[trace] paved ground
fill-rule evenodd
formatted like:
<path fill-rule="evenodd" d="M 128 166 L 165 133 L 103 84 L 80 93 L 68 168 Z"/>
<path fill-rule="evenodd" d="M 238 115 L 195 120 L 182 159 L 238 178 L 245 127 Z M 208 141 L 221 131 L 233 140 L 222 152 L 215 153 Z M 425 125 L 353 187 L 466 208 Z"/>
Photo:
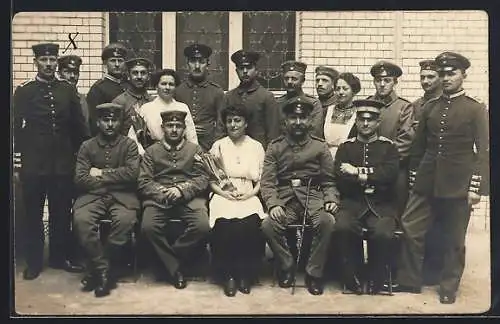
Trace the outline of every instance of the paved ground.
<path fill-rule="evenodd" d="M 290 295 L 290 290 L 271 286 L 271 277 L 261 278 L 261 284 L 253 288 L 251 295 L 238 294 L 233 298 L 225 297 L 219 287 L 209 282 L 190 282 L 185 290 L 177 290 L 168 285 L 154 281 L 150 275 L 145 274 L 135 283 L 123 283 L 106 298 L 95 298 L 93 294 L 79 291 L 80 275 L 48 269 L 35 281 L 22 281 L 21 269 L 16 271 L 15 284 L 15 302 L 17 314 L 46 315 L 92 315 L 113 314 L 120 315 L 157 314 L 172 315 L 193 314 L 202 315 L 213 314 L 217 315 L 228 314 L 323 314 L 327 315 L 348 314 L 437 314 L 480 313 L 490 309 L 490 249 L 489 232 L 483 229 L 471 227 L 467 239 L 467 259 L 466 268 L 456 304 L 450 305 L 439 304 L 435 287 L 425 287 L 422 294 L 418 295 L 400 293 L 393 296 L 367 296 L 343 295 L 335 282 L 328 283 L 323 296 L 312 296 L 303 288 L 298 288 L 294 296 Z"/>

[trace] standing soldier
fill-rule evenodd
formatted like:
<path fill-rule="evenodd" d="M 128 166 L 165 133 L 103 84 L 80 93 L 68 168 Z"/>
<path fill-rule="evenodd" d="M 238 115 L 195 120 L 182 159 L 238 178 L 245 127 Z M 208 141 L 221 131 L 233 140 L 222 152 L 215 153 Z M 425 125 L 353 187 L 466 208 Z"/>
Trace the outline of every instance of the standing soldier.
<path fill-rule="evenodd" d="M 261 185 L 262 197 L 269 211 L 269 217 L 264 219 L 261 226 L 263 232 L 267 238 L 269 245 L 279 262 L 279 287 L 287 288 L 293 286 L 294 274 L 294 261 L 289 248 L 286 244 L 284 236 L 287 226 L 298 221 L 306 208 L 306 214 L 307 223 L 312 225 L 313 238 L 310 256 L 306 266 L 306 284 L 310 293 L 314 295 L 319 295 L 323 293 L 323 272 L 335 220 L 333 214 L 337 208 L 338 198 L 333 171 L 334 162 L 326 144 L 323 140 L 310 134 L 310 117 L 313 106 L 309 99 L 299 96 L 283 107 L 283 112 L 286 116 L 286 134 L 280 136 L 270 143 L 265 155 Z"/>
<path fill-rule="evenodd" d="M 144 58 L 134 58 L 125 62 L 129 85 L 125 92 L 114 98 L 112 102 L 120 105 L 124 107 L 124 117 L 123 124 L 121 128 L 121 134 L 129 137 L 137 143 L 140 156 L 144 154 L 144 149 L 154 143 L 148 131 L 146 123 L 139 113 L 141 106 L 146 103 L 151 102 L 154 98 L 148 93 L 146 88 L 150 78 L 150 73 L 153 68 L 153 64 L 148 60 Z"/>
<path fill-rule="evenodd" d="M 415 116 L 414 117 L 415 122 L 418 123 L 422 110 L 423 106 L 431 99 L 436 98 L 442 95 L 442 80 L 439 76 L 436 64 L 434 60 L 424 60 L 419 62 L 420 68 L 420 82 L 421 86 L 424 91 L 423 97 L 419 98 L 413 102 Z"/>
<path fill-rule="evenodd" d="M 240 81 L 240 85 L 236 88 L 227 92 L 225 95 L 224 107 L 232 106 L 243 104 L 251 114 L 251 118 L 248 122 L 247 135 L 260 142 L 265 150 L 270 141 L 279 136 L 279 119 L 280 115 L 274 95 L 266 89 L 257 81 L 258 71 L 256 65 L 260 56 L 257 52 L 249 52 L 240 50 L 232 54 L 231 59 L 236 64 L 236 72 Z M 221 128 L 224 128 L 221 122 Z"/>
<path fill-rule="evenodd" d="M 102 79 L 96 81 L 91 87 L 87 95 L 87 100 L 89 112 L 89 121 L 91 136 L 97 135 L 98 131 L 97 124 L 97 120 L 95 116 L 95 107 L 100 104 L 112 102 L 113 99 L 124 92 L 127 86 L 123 76 L 123 64 L 127 57 L 127 49 L 122 43 L 111 43 L 103 49 L 101 57 L 102 61 L 106 66 L 107 71 Z"/>
<path fill-rule="evenodd" d="M 76 152 L 81 144 L 88 136 L 87 130 L 76 88 L 66 81 L 55 78 L 59 45 L 51 43 L 33 45 L 34 59 L 38 72 L 35 78 L 20 85 L 14 93 L 13 109 L 14 121 L 14 155 L 20 156 L 21 168 L 20 173 L 26 212 L 26 234 L 27 238 L 26 255 L 27 268 L 23 271 L 23 279 L 30 280 L 37 278 L 43 267 L 44 234 L 43 217 L 43 209 L 46 196 L 49 204 L 49 266 L 58 269 L 72 270 L 73 266 L 68 260 L 70 250 L 67 243 L 71 240 L 70 222 L 73 193 L 73 178 Z"/>
<path fill-rule="evenodd" d="M 377 134 L 380 123 L 380 110 L 385 103 L 371 100 L 358 100 L 353 102 L 356 109 L 356 126 L 358 133 L 357 138 L 351 138 L 340 145 L 335 157 L 335 174 L 337 181 L 337 187 L 341 196 L 340 209 L 336 216 L 336 231 L 341 245 L 339 252 L 342 256 L 342 280 L 346 288 L 358 294 L 363 294 L 361 279 L 368 280 L 368 294 L 376 294 L 382 290 L 385 277 L 385 270 L 390 258 L 391 245 L 397 212 L 396 205 L 393 199 L 398 173 L 399 156 L 396 145 L 390 140 Z M 370 277 L 366 278 L 361 277 L 362 272 L 359 266 L 360 257 L 356 248 L 361 240 L 363 226 L 367 229 L 368 241 L 368 254 L 369 270 L 365 273 Z"/>
<path fill-rule="evenodd" d="M 188 78 L 177 87 L 175 91 L 174 99 L 187 104 L 190 109 L 194 122 L 200 146 L 206 151 L 210 149 L 216 138 L 220 136 L 217 130 L 220 119 L 220 113 L 223 107 L 224 92 L 220 86 L 214 82 L 208 79 L 208 72 L 209 58 L 212 52 L 211 47 L 201 44 L 195 43 L 184 48 L 184 54 L 187 60 L 187 64 L 189 71 Z"/>
<path fill-rule="evenodd" d="M 315 71 L 316 75 L 315 81 L 318 98 L 322 106 L 323 110 L 323 124 L 324 124 L 326 113 L 329 107 L 335 104 L 336 102 L 335 88 L 337 80 L 339 76 L 339 72 L 332 68 L 325 66 L 318 66 Z"/>
<path fill-rule="evenodd" d="M 278 106 L 281 115 L 280 120 L 281 118 L 281 133 L 285 133 L 285 121 L 286 117 L 283 113 L 283 108 L 284 106 L 298 97 L 305 97 L 312 103 L 313 109 L 310 115 L 310 126 L 312 129 L 312 134 L 323 139 L 323 125 L 324 127 L 323 118 L 323 110 L 320 101 L 312 96 L 304 93 L 302 87 L 305 81 L 305 72 L 307 68 L 307 64 L 296 61 L 286 61 L 281 65 L 282 73 L 282 78 L 285 86 L 286 92 L 285 94 L 277 98 Z"/>
<path fill-rule="evenodd" d="M 442 268 L 442 247 L 439 243 L 441 236 L 442 229 L 441 228 L 440 218 L 435 218 L 433 225 L 430 228 L 426 237 L 426 248 L 423 267 L 423 278 L 424 284 L 428 284 L 433 285 L 439 283 L 439 274 Z M 420 82 L 421 86 L 424 91 L 424 95 L 416 100 L 413 104 L 415 111 L 415 130 L 418 126 L 418 122 L 424 105 L 430 100 L 438 97 L 442 95 L 442 79 L 440 78 L 435 60 L 424 60 L 418 63 L 421 67 L 420 76 Z"/>
<path fill-rule="evenodd" d="M 82 63 L 82 59 L 76 55 L 66 55 L 58 58 L 58 77 L 67 81 L 76 87 L 78 83 L 80 74 L 80 67 Z M 80 99 L 80 103 L 82 108 L 82 113 L 86 122 L 88 128 L 89 126 L 89 116 L 88 107 L 86 99 L 85 94 L 78 92 L 78 95 Z"/>
<path fill-rule="evenodd" d="M 471 211 L 471 206 L 480 202 L 481 194 L 488 195 L 489 140 L 488 135 L 488 112 L 484 105 L 464 93 L 463 82 L 466 77 L 466 69 L 470 67 L 470 61 L 459 53 L 445 52 L 435 57 L 440 76 L 443 80 L 443 95 L 428 102 L 424 107 L 411 153 L 410 168 L 412 175 L 416 175 L 407 207 L 401 219 L 404 232 L 398 276 L 399 285 L 397 290 L 416 293 L 420 293 L 422 282 L 421 272 L 425 243 L 424 238 L 434 217 L 440 217 L 443 225 L 441 235 L 444 256 L 443 267 L 441 272 L 439 294 L 441 303 L 454 304 L 465 264 L 465 238 Z"/>
<path fill-rule="evenodd" d="M 408 196 L 408 163 L 410 146 L 414 137 L 414 108 L 410 102 L 398 96 L 394 89 L 398 82 L 398 77 L 402 76 L 402 71 L 400 67 L 388 61 L 380 61 L 372 66 L 370 72 L 374 79 L 374 83 L 376 90 L 376 94 L 367 98 L 373 100 L 382 101 L 386 105 L 381 111 L 381 122 L 379 128 L 379 135 L 386 137 L 393 141 L 398 148 L 400 159 L 399 167 L 400 167 L 397 186 L 396 195 L 398 203 L 398 219 L 404 210 Z"/>

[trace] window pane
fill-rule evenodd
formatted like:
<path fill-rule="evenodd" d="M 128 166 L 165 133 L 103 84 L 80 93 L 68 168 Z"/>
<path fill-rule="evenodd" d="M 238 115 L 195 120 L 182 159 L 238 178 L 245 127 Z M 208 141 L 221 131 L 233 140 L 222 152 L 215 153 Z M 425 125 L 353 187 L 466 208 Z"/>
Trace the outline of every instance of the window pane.
<path fill-rule="evenodd" d="M 130 57 L 141 57 L 146 58 L 153 62 L 156 68 L 162 68 L 162 16 L 161 12 L 111 12 L 109 15 L 109 36 L 110 42 L 121 42 L 125 44 L 129 50 Z"/>
<path fill-rule="evenodd" d="M 207 45 L 211 47 L 213 51 L 210 58 L 209 73 L 209 78 L 221 86 L 226 91 L 228 87 L 228 54 L 229 32 L 229 16 L 228 12 L 178 12 L 176 15 L 176 69 L 183 79 L 187 76 L 187 72 L 186 60 L 183 53 L 185 47 L 195 42 Z"/>
<path fill-rule="evenodd" d="M 295 12 L 283 12 L 261 11 L 259 12 L 243 12 L 243 46 L 245 50 L 252 50 L 260 53 L 261 57 L 258 62 L 259 76 L 258 80 L 262 85 L 270 90 L 284 90 L 280 75 L 280 66 L 284 61 L 295 59 Z"/>

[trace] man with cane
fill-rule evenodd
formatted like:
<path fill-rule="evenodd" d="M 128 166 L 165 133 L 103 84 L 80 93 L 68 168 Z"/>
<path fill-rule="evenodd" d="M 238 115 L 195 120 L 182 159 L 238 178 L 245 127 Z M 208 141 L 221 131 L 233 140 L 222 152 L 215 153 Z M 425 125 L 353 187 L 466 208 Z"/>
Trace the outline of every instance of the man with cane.
<path fill-rule="evenodd" d="M 286 133 L 271 141 L 266 152 L 261 183 L 262 196 L 269 211 L 269 217 L 263 220 L 262 229 L 275 256 L 279 262 L 280 268 L 278 275 L 280 288 L 288 288 L 293 286 L 296 267 L 291 253 L 286 244 L 284 235 L 288 225 L 301 221 L 304 228 L 306 222 L 311 224 L 313 238 L 310 256 L 306 266 L 306 274 L 305 281 L 309 292 L 314 295 L 321 295 L 323 291 L 323 271 L 331 236 L 335 222 L 333 215 L 337 209 L 338 198 L 333 171 L 333 160 L 324 140 L 310 134 L 311 130 L 310 114 L 314 106 L 307 97 L 301 96 L 292 100 L 282 108 L 285 117 Z M 308 219 L 300 219 L 301 214 Z M 302 245 L 299 239 L 298 249 Z M 301 257 L 298 250 L 298 259 Z"/>

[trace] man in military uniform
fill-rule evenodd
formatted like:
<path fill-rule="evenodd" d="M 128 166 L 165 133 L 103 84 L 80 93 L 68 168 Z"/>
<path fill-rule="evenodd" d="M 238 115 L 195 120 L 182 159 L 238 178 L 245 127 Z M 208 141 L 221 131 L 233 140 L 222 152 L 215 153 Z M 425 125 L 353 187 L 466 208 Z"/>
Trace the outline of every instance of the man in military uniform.
<path fill-rule="evenodd" d="M 72 264 L 67 261 L 70 253 L 67 243 L 71 236 L 70 226 L 73 189 L 72 175 L 74 170 L 76 152 L 81 144 L 88 136 L 87 130 L 76 88 L 66 81 L 55 78 L 59 45 L 51 43 L 33 45 L 34 59 L 38 72 L 35 78 L 20 85 L 14 93 L 13 107 L 14 155 L 20 158 L 20 170 L 26 213 L 26 257 L 27 267 L 23 274 L 23 279 L 30 280 L 37 278 L 42 270 L 44 243 L 43 209 L 46 195 L 49 203 L 49 267 L 60 269 L 73 270 Z"/>
<path fill-rule="evenodd" d="M 145 103 L 150 102 L 155 98 L 149 95 L 146 88 L 150 78 L 150 73 L 153 68 L 153 64 L 148 60 L 144 58 L 133 58 L 125 62 L 126 69 L 129 82 L 128 88 L 121 94 L 114 98 L 112 102 L 120 105 L 124 107 L 124 119 L 120 134 L 131 137 L 138 145 L 140 155 L 144 155 L 144 150 L 154 142 L 148 132 L 146 123 L 139 114 L 139 108 Z"/>
<path fill-rule="evenodd" d="M 58 57 L 58 77 L 67 81 L 76 87 L 78 83 L 80 74 L 80 67 L 82 63 L 82 59 L 76 55 L 67 55 Z M 82 108 L 82 113 L 85 119 L 88 128 L 89 119 L 89 115 L 87 102 L 84 94 L 77 92 L 80 99 L 80 103 Z"/>
<path fill-rule="evenodd" d="M 398 82 L 398 78 L 402 75 L 402 71 L 400 67 L 390 62 L 381 60 L 372 66 L 370 72 L 374 80 L 373 82 L 376 89 L 376 94 L 367 98 L 373 100 L 382 101 L 386 106 L 382 108 L 380 117 L 381 121 L 378 131 L 380 135 L 390 139 L 395 143 L 398 148 L 400 159 L 399 165 L 400 169 L 397 186 L 398 217 L 400 217 L 404 210 L 408 196 L 408 159 L 410 147 L 415 134 L 414 125 L 414 109 L 411 103 L 405 99 L 399 97 L 394 89 Z M 350 134 L 355 135 L 355 133 Z"/>
<path fill-rule="evenodd" d="M 307 64 L 296 61 L 286 61 L 281 65 L 282 73 L 282 77 L 285 87 L 286 93 L 276 99 L 278 104 L 278 108 L 281 113 L 281 133 L 286 133 L 286 128 L 285 123 L 286 117 L 283 113 L 283 107 L 291 101 L 298 97 L 304 97 L 311 101 L 313 108 L 310 117 L 310 126 L 312 129 L 312 134 L 318 137 L 322 138 L 324 137 L 323 132 L 324 125 L 323 120 L 323 110 L 320 101 L 312 96 L 304 93 L 302 87 L 305 81 L 305 72 L 307 68 Z"/>
<path fill-rule="evenodd" d="M 188 78 L 179 85 L 175 90 L 174 99 L 184 103 L 189 107 L 194 121 L 199 143 L 204 150 L 208 151 L 216 139 L 221 136 L 218 131 L 218 122 L 220 122 L 220 112 L 222 111 L 224 98 L 224 92 L 220 86 L 214 82 L 208 79 L 208 72 L 209 58 L 212 52 L 211 47 L 201 44 L 195 43 L 184 48 L 184 54 L 187 60 L 187 64 L 189 71 Z"/>
<path fill-rule="evenodd" d="M 88 258 L 87 274 L 82 281 L 84 291 L 94 291 L 96 297 L 102 297 L 108 295 L 116 279 L 116 269 L 120 264 L 125 252 L 124 248 L 129 241 L 131 232 L 136 221 L 140 205 L 137 195 L 137 179 L 139 172 L 139 156 L 137 146 L 134 141 L 124 136 L 120 135 L 119 131 L 123 118 L 123 106 L 111 103 L 105 103 L 96 106 L 96 114 L 99 131 L 98 135 L 84 142 L 78 152 L 75 173 L 75 183 L 79 191 L 79 195 L 74 204 L 74 227 Z M 104 250 L 98 233 L 99 220 L 104 218 L 111 219 L 110 231 Z"/>
<path fill-rule="evenodd" d="M 442 95 L 442 80 L 439 76 L 436 65 L 435 60 L 424 60 L 419 62 L 420 68 L 420 82 L 421 86 L 424 91 L 424 95 L 416 100 L 412 104 L 414 108 L 414 121 L 417 126 L 424 105 L 431 99 L 436 98 Z"/>
<path fill-rule="evenodd" d="M 240 50 L 232 54 L 231 59 L 236 64 L 236 72 L 240 81 L 240 85 L 236 88 L 229 91 L 225 94 L 224 107 L 242 104 L 251 112 L 251 119 L 248 121 L 247 134 L 260 142 L 265 149 L 270 141 L 279 136 L 279 127 L 280 115 L 274 95 L 260 84 L 257 80 L 258 72 L 256 65 L 260 56 L 257 52 Z M 220 123 L 220 128 L 224 129 L 223 123 Z"/>
<path fill-rule="evenodd" d="M 336 230 L 341 248 L 339 252 L 342 260 L 342 280 L 348 289 L 358 294 L 363 294 L 362 279 L 368 279 L 368 294 L 376 294 L 382 290 L 385 277 L 385 270 L 390 258 L 391 245 L 397 212 L 397 207 L 393 199 L 399 168 L 399 155 L 396 145 L 390 140 L 378 134 L 377 130 L 380 124 L 380 109 L 384 107 L 384 103 L 372 100 L 358 100 L 353 103 L 357 110 L 355 123 L 358 133 L 357 138 L 351 138 L 340 145 L 335 158 L 335 165 L 334 170 L 341 199 L 339 211 L 336 216 Z M 362 278 L 358 260 L 360 259 L 359 252 L 356 248 L 361 240 L 363 226 L 367 229 L 368 241 L 369 278 Z"/>
<path fill-rule="evenodd" d="M 97 135 L 98 131 L 97 124 L 97 120 L 95 116 L 95 107 L 100 104 L 112 102 L 113 99 L 124 92 L 127 86 L 124 76 L 123 64 L 127 57 L 127 49 L 122 43 L 111 43 L 103 49 L 101 57 L 102 61 L 106 66 L 107 71 L 102 79 L 96 81 L 91 87 L 87 95 L 87 100 L 89 112 L 89 122 L 91 134 L 93 136 Z"/>
<path fill-rule="evenodd" d="M 440 303 L 454 304 L 465 264 L 465 237 L 470 216 L 471 206 L 479 202 L 482 194 L 488 195 L 488 173 L 489 163 L 488 112 L 484 105 L 464 93 L 463 82 L 466 76 L 466 70 L 470 65 L 469 60 L 458 53 L 444 52 L 435 58 L 443 84 L 443 95 L 427 102 L 424 107 L 411 153 L 410 170 L 414 182 L 407 207 L 401 219 L 404 232 L 398 273 L 399 291 L 420 293 L 422 282 L 422 263 L 425 246 L 424 238 L 434 217 L 440 217 L 443 224 L 440 243 L 443 247 L 444 259 L 440 279 Z"/>
<path fill-rule="evenodd" d="M 149 147 L 143 157 L 141 162 L 138 188 L 143 200 L 143 207 L 142 232 L 150 242 L 173 281 L 174 287 L 178 289 L 186 288 L 186 280 L 183 273 L 183 268 L 193 257 L 200 244 L 206 241 L 209 231 L 208 212 L 204 194 L 208 184 L 208 176 L 205 172 L 202 162 L 197 157 L 203 150 L 197 145 L 184 139 L 186 112 L 173 110 L 161 112 L 162 124 L 165 135 L 165 139 Z M 165 229 L 168 224 L 168 220 L 175 217 L 179 217 L 187 223 L 186 231 L 171 244 L 169 243 L 165 234 Z"/>
<path fill-rule="evenodd" d="M 423 278 L 424 284 L 429 284 L 433 285 L 439 283 L 439 274 L 442 268 L 442 246 L 438 243 L 441 239 L 442 226 L 440 223 L 440 218 L 435 218 L 433 223 L 428 232 L 426 238 L 426 248 L 423 267 Z M 442 79 L 440 78 L 435 60 L 424 60 L 419 62 L 420 68 L 420 82 L 421 86 L 424 91 L 424 95 L 413 102 L 413 104 L 415 111 L 415 118 L 414 120 L 415 130 L 418 126 L 418 122 L 424 105 L 431 99 L 436 98 L 442 95 Z"/>
<path fill-rule="evenodd" d="M 311 112 L 314 108 L 309 99 L 304 97 L 297 97 L 283 107 L 287 132 L 274 140 L 269 144 L 265 157 L 261 182 L 261 193 L 269 211 L 269 216 L 263 220 L 262 229 L 275 256 L 280 263 L 279 280 L 279 286 L 285 288 L 289 287 L 293 284 L 294 276 L 294 260 L 284 237 L 287 225 L 298 222 L 306 207 L 306 220 L 312 227 L 313 238 L 310 256 L 306 266 L 306 284 L 310 293 L 314 295 L 319 295 L 323 293 L 323 271 L 335 220 L 333 214 L 337 208 L 338 198 L 333 171 L 333 160 L 324 140 L 311 135 L 309 127 Z"/>
<path fill-rule="evenodd" d="M 335 104 L 336 102 L 335 88 L 337 80 L 339 76 L 339 72 L 332 68 L 325 66 L 318 66 L 315 71 L 316 76 L 315 81 L 318 98 L 322 106 L 323 110 L 323 124 L 324 126 L 324 121 L 328 107 Z"/>

